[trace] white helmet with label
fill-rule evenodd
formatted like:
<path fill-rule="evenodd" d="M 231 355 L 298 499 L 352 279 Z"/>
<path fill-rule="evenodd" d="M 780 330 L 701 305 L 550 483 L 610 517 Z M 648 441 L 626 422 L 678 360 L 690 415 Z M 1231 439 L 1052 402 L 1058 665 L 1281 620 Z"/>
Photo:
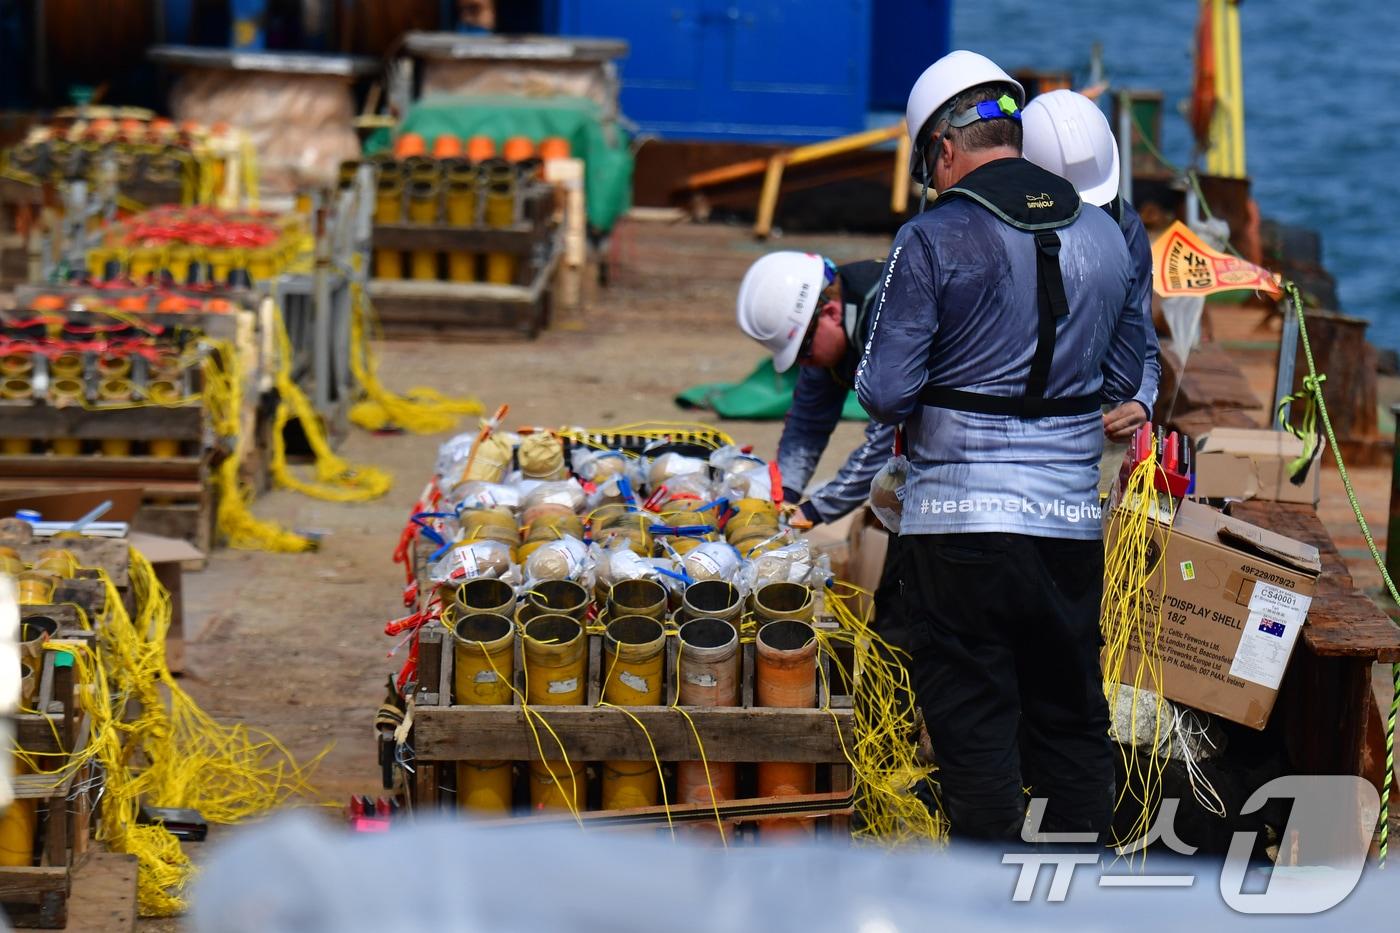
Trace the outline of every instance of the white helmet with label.
<path fill-rule="evenodd" d="M 773 355 L 773 364 L 776 372 L 784 372 L 793 365 L 825 284 L 825 261 L 816 254 L 793 251 L 780 251 L 763 256 L 750 267 L 743 278 L 737 300 L 737 320 L 744 333 L 764 345 Z"/>
<path fill-rule="evenodd" d="M 928 121 L 958 95 L 972 88 L 989 83 L 1004 83 L 1014 88 L 1015 103 L 1019 106 L 1024 105 L 1025 93 L 1021 84 L 988 58 L 978 53 L 965 50 L 955 50 L 940 58 L 926 69 L 915 82 L 908 97 L 906 108 L 906 128 L 912 143 L 910 167 L 911 175 L 919 176 L 917 169 L 921 160 L 920 132 Z"/>
<path fill-rule="evenodd" d="M 1118 145 L 1107 120 L 1097 105 L 1085 96 L 1068 89 L 1060 89 L 1037 96 L 1024 108 L 1022 116 L 1024 157 L 1035 164 L 1068 180 L 1086 202 L 1099 206 L 1106 205 L 1118 195 L 1120 168 Z"/>

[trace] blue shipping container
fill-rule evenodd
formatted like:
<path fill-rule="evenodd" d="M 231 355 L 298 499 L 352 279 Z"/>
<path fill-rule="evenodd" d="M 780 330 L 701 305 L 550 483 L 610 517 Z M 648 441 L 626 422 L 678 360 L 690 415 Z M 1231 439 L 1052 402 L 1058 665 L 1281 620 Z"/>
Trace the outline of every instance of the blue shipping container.
<path fill-rule="evenodd" d="M 551 11 L 553 31 L 568 35 L 618 36 L 631 43 L 630 56 L 621 63 L 623 112 L 647 132 L 674 138 L 763 140 L 794 143 L 825 139 L 865 129 L 872 100 L 872 73 L 883 81 L 904 81 L 905 89 L 922 68 L 946 50 L 947 0 L 580 0 L 557 0 Z M 920 34 L 917 41 L 881 39 L 880 53 L 888 46 L 898 62 L 873 50 L 872 22 L 891 21 Z"/>

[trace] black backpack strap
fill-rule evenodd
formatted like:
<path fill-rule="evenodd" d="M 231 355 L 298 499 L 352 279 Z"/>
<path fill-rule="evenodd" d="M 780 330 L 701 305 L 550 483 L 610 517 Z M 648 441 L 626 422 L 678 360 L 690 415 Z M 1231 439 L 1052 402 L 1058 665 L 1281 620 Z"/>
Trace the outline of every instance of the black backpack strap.
<path fill-rule="evenodd" d="M 1054 354 L 1057 322 L 1070 312 L 1059 259 L 1060 239 L 1052 229 L 1034 233 L 1036 247 L 1038 314 L 1037 341 L 1024 394 L 1020 396 L 1001 396 L 926 385 L 920 395 L 920 402 L 928 406 L 1025 418 L 1089 414 L 1100 408 L 1098 394 L 1047 399 L 1045 395 Z"/>
<path fill-rule="evenodd" d="M 1054 354 L 1056 339 L 1056 326 L 1059 319 L 1068 315 L 1069 309 L 1059 260 L 1060 240 L 1055 231 L 1042 231 L 1035 234 L 1037 264 L 1038 330 L 1037 342 L 1030 369 L 1025 394 L 1026 399 L 1044 400 Z"/>

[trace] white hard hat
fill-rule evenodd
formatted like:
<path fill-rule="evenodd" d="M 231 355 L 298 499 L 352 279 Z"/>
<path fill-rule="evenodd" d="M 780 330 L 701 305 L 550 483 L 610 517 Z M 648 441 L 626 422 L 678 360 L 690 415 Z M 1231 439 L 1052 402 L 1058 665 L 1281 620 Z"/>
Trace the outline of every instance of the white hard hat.
<path fill-rule="evenodd" d="M 912 87 L 906 104 L 906 128 L 912 143 L 910 167 L 911 174 L 916 174 L 915 170 L 922 158 L 919 135 L 925 124 L 956 96 L 974 87 L 989 83 L 1004 83 L 1014 88 L 1017 106 L 1024 104 L 1025 96 L 1023 87 L 990 59 L 978 53 L 965 50 L 955 50 L 938 59 L 923 72 Z"/>
<path fill-rule="evenodd" d="M 1071 90 L 1059 89 L 1037 96 L 1023 110 L 1023 153 L 1027 160 L 1070 181 L 1084 201 L 1099 206 L 1106 205 L 1118 195 L 1120 170 L 1118 145 L 1105 116 L 1093 101 Z"/>
<path fill-rule="evenodd" d="M 782 373 L 793 365 L 825 284 L 825 261 L 816 254 L 793 251 L 780 251 L 763 256 L 750 267 L 743 278 L 737 300 L 737 321 L 744 333 L 761 343 L 773 354 L 774 370 Z"/>

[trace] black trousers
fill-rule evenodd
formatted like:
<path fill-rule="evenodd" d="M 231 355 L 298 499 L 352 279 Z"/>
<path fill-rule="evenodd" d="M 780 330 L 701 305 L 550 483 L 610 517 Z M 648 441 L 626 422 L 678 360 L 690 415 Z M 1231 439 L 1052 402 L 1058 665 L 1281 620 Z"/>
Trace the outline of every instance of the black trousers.
<path fill-rule="evenodd" d="M 984 839 L 1019 840 L 1027 799 L 1022 787 L 1049 801 L 1040 832 L 1106 832 L 1113 816 L 1114 779 L 1107 704 L 1102 693 L 1099 618 L 1103 570 L 1103 543 L 1005 534 L 906 535 L 900 549 L 902 623 L 919 631 L 910 672 L 933 746 L 942 801 L 956 835 Z"/>

